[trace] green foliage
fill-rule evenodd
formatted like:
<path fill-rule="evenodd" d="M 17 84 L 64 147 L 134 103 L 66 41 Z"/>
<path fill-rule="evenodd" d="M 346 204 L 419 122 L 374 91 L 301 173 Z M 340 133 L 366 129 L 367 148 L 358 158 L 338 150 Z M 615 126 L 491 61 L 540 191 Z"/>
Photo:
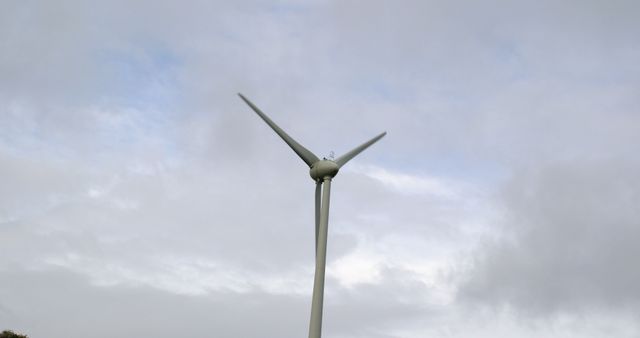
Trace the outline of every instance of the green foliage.
<path fill-rule="evenodd" d="M 0 333 L 0 338 L 28 338 L 28 336 L 14 333 L 13 331 L 9 330 L 5 330 Z"/>

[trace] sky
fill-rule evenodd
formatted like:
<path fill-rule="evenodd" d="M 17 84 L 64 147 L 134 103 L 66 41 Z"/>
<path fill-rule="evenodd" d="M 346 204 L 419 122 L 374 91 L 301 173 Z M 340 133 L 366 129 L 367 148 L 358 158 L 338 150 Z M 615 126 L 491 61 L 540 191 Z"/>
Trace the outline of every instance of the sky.
<path fill-rule="evenodd" d="M 509 337 L 640 337 L 640 207 L 640 3 L 636 1 L 198 1 L 68 1 L 3 0 L 0 22 L 0 330 L 10 329 L 37 338 L 109 337 L 127 335 L 142 337 L 294 338 L 307 336 L 314 268 L 314 186 L 305 164 L 235 95 L 241 91 L 293 137 L 320 157 L 342 154 L 383 131 L 389 134 L 343 167 L 332 185 L 323 335 L 336 338 Z"/>

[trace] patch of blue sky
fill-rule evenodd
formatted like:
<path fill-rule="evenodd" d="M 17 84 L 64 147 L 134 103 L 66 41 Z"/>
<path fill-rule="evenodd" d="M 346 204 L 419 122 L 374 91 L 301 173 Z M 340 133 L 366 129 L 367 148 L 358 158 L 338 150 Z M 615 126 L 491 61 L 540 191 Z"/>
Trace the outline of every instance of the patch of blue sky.
<path fill-rule="evenodd" d="M 377 101 L 381 101 L 400 102 L 407 99 L 407 92 L 386 82 L 382 80 L 374 80 L 370 81 L 360 81 L 354 85 L 354 89 L 358 92 Z"/>
<path fill-rule="evenodd" d="M 516 42 L 507 40 L 502 40 L 494 44 L 492 51 L 494 52 L 492 56 L 500 69 L 506 69 L 507 71 L 508 80 L 514 82 L 524 80 L 530 77 L 530 70 L 526 66 L 525 59 L 518 47 Z"/>
<path fill-rule="evenodd" d="M 495 161 L 481 161 L 476 158 L 471 158 L 455 152 L 448 153 L 428 154 L 423 153 L 408 157 L 403 154 L 376 154 L 370 155 L 377 163 L 384 163 L 384 167 L 392 170 L 404 172 L 409 174 L 418 175 L 425 172 L 435 176 L 464 181 L 480 185 L 490 185 L 505 180 L 509 175 L 509 169 L 504 165 Z"/>
<path fill-rule="evenodd" d="M 175 125 L 182 95 L 177 75 L 183 64 L 182 60 L 170 50 L 156 44 L 149 43 L 124 50 L 102 50 L 98 57 L 103 66 L 107 81 L 102 106 L 98 112 L 103 118 L 98 136 L 102 145 L 114 150 L 137 145 L 156 147 L 156 151 L 175 158 L 178 154 L 171 130 Z"/>
<path fill-rule="evenodd" d="M 457 136 L 444 134 L 443 137 L 452 138 L 450 146 L 444 151 L 423 153 L 418 155 L 407 156 L 401 153 L 395 154 L 374 153 L 369 155 L 373 161 L 385 164 L 389 169 L 416 174 L 425 171 L 437 176 L 468 181 L 481 184 L 499 181 L 507 177 L 508 172 L 503 165 L 489 159 L 483 160 L 473 156 L 465 148 L 464 144 L 457 144 Z M 354 82 L 349 89 L 351 94 L 356 93 L 365 97 L 373 102 L 387 102 L 402 105 L 409 101 L 416 100 L 427 102 L 439 102 L 439 108 L 429 108 L 429 114 L 433 114 L 433 118 L 446 115 L 446 119 L 458 121 L 461 126 L 476 113 L 471 107 L 476 106 L 483 98 L 468 92 L 456 91 L 453 87 L 445 88 L 435 88 L 429 93 L 416 93 L 405 87 L 398 87 L 379 79 L 375 80 Z M 388 130 L 390 138 L 394 136 L 394 130 Z M 425 121 L 416 121 L 417 125 Z"/>
<path fill-rule="evenodd" d="M 126 49 L 101 50 L 98 54 L 99 63 L 103 68 L 105 79 L 105 96 L 107 100 L 123 106 L 159 111 L 174 107 L 181 98 L 180 87 L 177 74 L 183 64 L 182 60 L 170 50 L 156 44 L 136 45 Z"/>
<path fill-rule="evenodd" d="M 36 112 L 40 107 L 31 105 L 24 103 L 14 102 L 0 109 L 0 123 L 3 127 L 0 133 L 0 152 L 11 154 L 18 157 L 26 157 L 37 155 L 36 157 L 42 157 L 44 156 L 60 158 L 69 157 L 68 147 L 59 147 L 58 145 L 62 143 L 63 133 L 56 130 L 58 125 L 56 121 L 50 122 L 55 119 L 49 119 L 47 115 Z M 52 112 L 51 116 L 57 113 Z"/>
<path fill-rule="evenodd" d="M 313 1 L 282 1 L 277 3 L 271 4 L 268 7 L 268 11 L 272 14 L 277 15 L 281 15 L 302 14 L 308 10 L 313 3 Z"/>

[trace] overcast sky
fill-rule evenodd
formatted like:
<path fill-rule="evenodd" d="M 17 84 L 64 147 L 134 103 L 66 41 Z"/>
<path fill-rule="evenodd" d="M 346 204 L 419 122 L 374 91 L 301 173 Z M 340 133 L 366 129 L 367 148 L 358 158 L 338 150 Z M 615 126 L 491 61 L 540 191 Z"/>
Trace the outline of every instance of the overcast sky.
<path fill-rule="evenodd" d="M 640 64 L 640 3 L 636 1 L 123 1 L 46 1 L 2 0 L 0 15 L 0 330 L 11 329 L 33 338 L 136 337 L 294 338 L 307 336 L 314 268 L 313 182 L 304 163 L 235 95 L 242 91 L 292 136 L 320 157 L 344 152 L 385 130 L 389 135 L 343 167 L 332 186 L 323 336 L 339 338 L 506 337 L 639 337 L 640 333 Z"/>

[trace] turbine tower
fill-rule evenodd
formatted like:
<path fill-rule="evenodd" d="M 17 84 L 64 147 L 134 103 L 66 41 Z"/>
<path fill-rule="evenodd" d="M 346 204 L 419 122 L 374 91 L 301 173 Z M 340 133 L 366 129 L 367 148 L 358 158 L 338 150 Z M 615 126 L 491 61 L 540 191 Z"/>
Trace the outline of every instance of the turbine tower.
<path fill-rule="evenodd" d="M 240 98 L 256 112 L 262 120 L 268 124 L 310 168 L 310 176 L 316 182 L 315 195 L 315 238 L 316 260 L 309 332 L 309 338 L 321 338 L 321 333 L 326 259 L 328 223 L 331 182 L 342 166 L 361 152 L 386 135 L 386 131 L 341 156 L 334 161 L 325 159 L 320 160 L 317 156 L 294 140 L 249 100 L 239 93 Z"/>

